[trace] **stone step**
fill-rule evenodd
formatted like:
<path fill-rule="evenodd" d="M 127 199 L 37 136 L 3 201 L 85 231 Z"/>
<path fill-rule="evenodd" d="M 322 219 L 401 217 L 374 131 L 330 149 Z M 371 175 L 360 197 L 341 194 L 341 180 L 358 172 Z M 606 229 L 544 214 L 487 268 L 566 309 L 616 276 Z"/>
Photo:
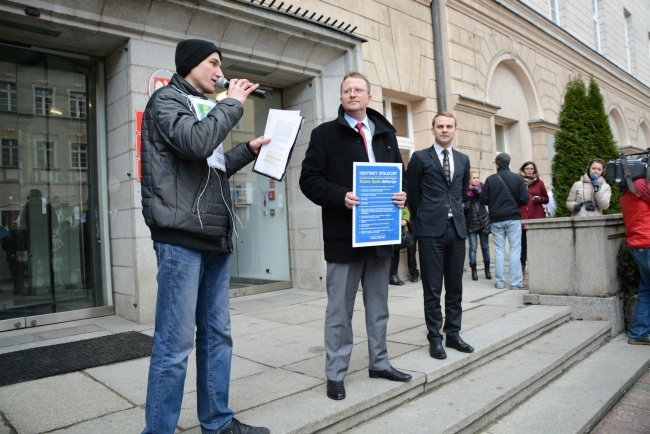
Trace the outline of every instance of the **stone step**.
<path fill-rule="evenodd" d="M 575 365 L 518 407 L 482 431 L 491 434 L 524 432 L 529 433 L 565 433 L 588 432 L 593 426 L 625 392 L 630 385 L 650 366 L 650 353 L 647 347 L 629 345 L 625 335 L 621 334 L 600 348 L 588 357 Z"/>
<path fill-rule="evenodd" d="M 369 378 L 366 369 L 348 375 L 345 380 L 347 399 L 340 401 L 329 400 L 326 395 L 326 386 L 322 384 L 311 389 L 264 404 L 239 413 L 237 417 L 249 424 L 267 426 L 274 433 L 340 432 L 385 412 L 426 392 L 431 384 L 440 385 L 457 377 L 460 372 L 467 372 L 515 348 L 568 321 L 571 313 L 570 308 L 554 306 L 527 306 L 507 315 L 462 333 L 463 338 L 477 349 L 473 354 L 465 354 L 450 350 L 446 360 L 434 360 L 429 355 L 427 346 L 392 359 L 392 364 L 399 369 L 404 369 L 413 375 L 413 380 L 407 383 L 399 383 Z"/>
<path fill-rule="evenodd" d="M 532 341 L 473 370 L 449 383 L 445 384 L 414 400 L 349 430 L 353 433 L 383 433 L 387 432 L 438 433 L 475 432 L 510 410 L 572 365 L 599 347 L 609 336 L 610 323 L 601 321 L 571 321 L 556 328 Z M 529 432 L 523 429 L 512 432 Z M 549 429 L 544 432 L 558 432 Z"/>

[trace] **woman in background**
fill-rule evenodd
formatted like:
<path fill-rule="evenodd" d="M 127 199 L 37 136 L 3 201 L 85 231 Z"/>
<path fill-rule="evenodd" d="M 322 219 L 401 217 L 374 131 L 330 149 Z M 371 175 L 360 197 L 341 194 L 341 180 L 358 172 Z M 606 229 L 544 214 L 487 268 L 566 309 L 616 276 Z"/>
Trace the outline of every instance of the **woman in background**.
<path fill-rule="evenodd" d="M 527 241 L 526 230 L 523 221 L 527 219 L 537 219 L 546 217 L 546 213 L 543 205 L 549 203 L 549 197 L 544 183 L 539 177 L 539 173 L 535 163 L 531 161 L 526 161 L 520 168 L 519 173 L 522 177 L 528 189 L 529 199 L 528 203 L 520 208 L 521 213 L 522 225 L 521 257 L 522 274 L 524 281 L 526 277 L 525 273 L 527 257 Z"/>
<path fill-rule="evenodd" d="M 608 209 L 611 196 L 611 189 L 603 177 L 605 165 L 604 161 L 600 159 L 593 159 L 587 166 L 586 173 L 582 176 L 580 180 L 574 183 L 567 198 L 566 205 L 569 210 L 573 213 L 572 217 L 584 217 L 602 215 L 602 211 Z"/>
<path fill-rule="evenodd" d="M 482 187 L 479 174 L 476 170 L 470 170 L 470 183 L 468 193 L 469 198 L 465 205 L 465 212 L 467 233 L 469 242 L 469 261 L 472 274 L 472 280 L 478 280 L 476 251 L 477 253 L 477 238 L 480 238 L 480 242 L 485 269 L 485 279 L 492 279 L 490 271 L 490 261 L 489 242 L 488 238 L 491 230 L 489 215 L 485 206 L 480 203 L 478 196 Z"/>

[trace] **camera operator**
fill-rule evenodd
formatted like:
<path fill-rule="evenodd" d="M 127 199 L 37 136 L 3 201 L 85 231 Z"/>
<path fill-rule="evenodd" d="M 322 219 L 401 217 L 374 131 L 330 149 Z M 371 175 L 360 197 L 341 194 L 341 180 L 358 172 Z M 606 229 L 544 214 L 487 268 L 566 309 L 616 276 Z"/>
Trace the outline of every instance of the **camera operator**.
<path fill-rule="evenodd" d="M 580 180 L 574 183 L 571 189 L 566 202 L 567 208 L 572 211 L 572 217 L 586 217 L 602 215 L 602 211 L 609 208 L 611 193 L 611 188 L 604 179 L 603 175 L 605 164 L 603 160 L 596 158 L 589 162 L 586 170 L 586 174 L 582 176 Z"/>
<path fill-rule="evenodd" d="M 640 275 L 637 305 L 632 326 L 628 338 L 628 343 L 635 345 L 650 345 L 649 333 L 650 329 L 650 182 L 644 178 L 634 180 L 635 193 L 624 187 L 621 190 L 620 202 L 626 231 L 627 245 L 638 266 Z"/>

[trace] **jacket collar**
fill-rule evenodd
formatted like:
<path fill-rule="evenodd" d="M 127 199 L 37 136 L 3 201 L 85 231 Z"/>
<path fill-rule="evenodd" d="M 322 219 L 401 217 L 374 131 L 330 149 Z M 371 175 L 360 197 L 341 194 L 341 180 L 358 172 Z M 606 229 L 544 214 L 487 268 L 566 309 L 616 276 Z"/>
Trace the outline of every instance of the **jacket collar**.
<path fill-rule="evenodd" d="M 193 86 L 177 73 L 174 73 L 170 82 L 170 85 L 180 91 L 189 95 L 201 97 L 207 99 L 204 95 L 198 92 Z"/>
<path fill-rule="evenodd" d="M 374 123 L 375 129 L 374 135 L 385 133 L 396 133 L 396 130 L 384 116 L 380 113 L 370 108 L 366 108 L 366 114 L 369 120 Z M 344 115 L 344 110 L 341 104 L 338 111 L 338 123 L 350 129 L 349 123 L 345 120 Z"/>

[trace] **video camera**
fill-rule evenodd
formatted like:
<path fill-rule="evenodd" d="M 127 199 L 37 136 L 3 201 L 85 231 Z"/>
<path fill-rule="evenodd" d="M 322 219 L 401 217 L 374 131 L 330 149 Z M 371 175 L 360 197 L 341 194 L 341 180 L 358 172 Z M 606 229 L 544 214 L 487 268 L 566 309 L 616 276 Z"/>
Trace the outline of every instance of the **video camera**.
<path fill-rule="evenodd" d="M 621 158 L 607 163 L 607 179 L 614 181 L 619 188 L 627 187 L 631 192 L 635 193 L 633 182 L 638 179 L 643 178 L 650 180 L 650 169 L 649 165 L 650 155 L 650 147 L 644 151 L 630 154 L 621 153 Z M 628 158 L 633 156 L 641 156 L 641 159 Z"/>

